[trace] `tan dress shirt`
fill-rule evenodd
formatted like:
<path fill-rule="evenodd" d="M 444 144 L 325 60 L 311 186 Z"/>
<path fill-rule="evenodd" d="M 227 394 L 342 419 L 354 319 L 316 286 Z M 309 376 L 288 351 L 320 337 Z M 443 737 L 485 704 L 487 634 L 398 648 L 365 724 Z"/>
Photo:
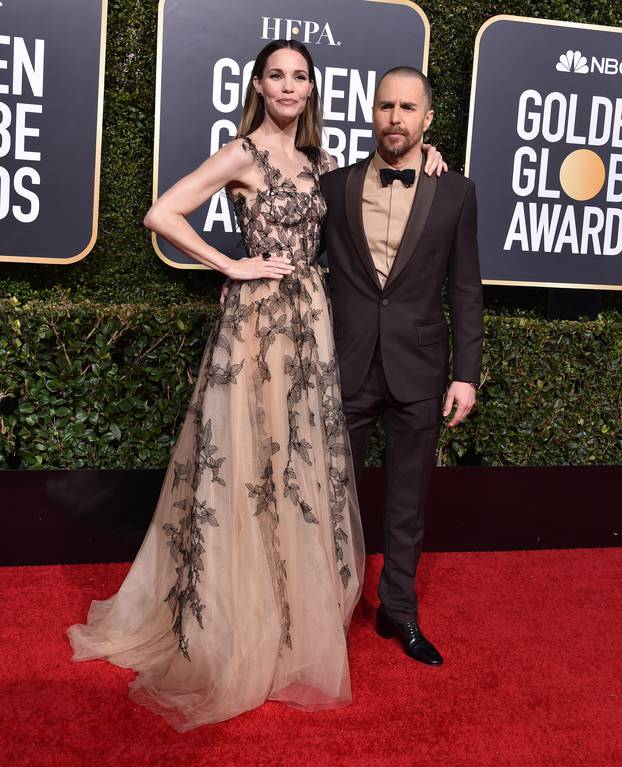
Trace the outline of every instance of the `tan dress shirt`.
<path fill-rule="evenodd" d="M 412 206 L 419 177 L 420 168 L 416 169 L 415 183 L 410 187 L 405 187 L 401 181 L 396 181 L 382 188 L 379 172 L 380 168 L 392 168 L 376 152 L 368 166 L 363 188 L 362 211 L 365 234 L 376 269 L 380 285 L 384 287 L 396 256 Z"/>

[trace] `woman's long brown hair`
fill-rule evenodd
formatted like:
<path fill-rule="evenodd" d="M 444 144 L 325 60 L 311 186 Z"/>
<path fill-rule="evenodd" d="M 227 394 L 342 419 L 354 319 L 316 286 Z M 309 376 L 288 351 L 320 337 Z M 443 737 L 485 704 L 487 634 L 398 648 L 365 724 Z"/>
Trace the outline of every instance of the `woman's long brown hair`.
<path fill-rule="evenodd" d="M 320 103 L 312 58 L 304 45 L 295 40 L 278 39 L 270 43 L 263 48 L 256 58 L 246 92 L 242 116 L 237 137 L 244 137 L 258 128 L 264 120 L 265 114 L 264 100 L 257 93 L 253 84 L 253 78 L 262 79 L 266 63 L 271 54 L 280 49 L 289 48 L 301 54 L 307 63 L 309 79 L 314 85 L 303 112 L 299 117 L 295 142 L 296 148 L 303 151 L 318 150 L 321 146 L 321 120 Z"/>

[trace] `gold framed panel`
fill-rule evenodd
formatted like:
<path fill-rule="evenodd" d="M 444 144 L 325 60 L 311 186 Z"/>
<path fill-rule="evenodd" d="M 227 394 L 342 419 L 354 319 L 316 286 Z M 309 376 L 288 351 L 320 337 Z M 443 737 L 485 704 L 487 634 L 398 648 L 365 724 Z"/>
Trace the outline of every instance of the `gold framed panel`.
<path fill-rule="evenodd" d="M 161 92 L 163 57 L 163 25 L 165 0 L 159 0 L 158 17 L 156 79 L 155 108 L 152 186 L 152 203 L 155 203 L 157 199 L 159 163 L 160 139 Z M 363 0 L 364 2 L 379 3 L 405 6 L 414 11 L 420 18 L 424 27 L 424 40 L 423 63 L 422 71 L 427 74 L 429 55 L 430 29 L 429 20 L 419 5 L 409 0 Z M 184 264 L 172 261 L 162 251 L 158 243 L 158 235 L 152 231 L 151 236 L 152 247 L 159 258 L 168 265 L 176 269 L 211 270 L 211 268 L 201 264 Z"/>
<path fill-rule="evenodd" d="M 474 112 L 476 99 L 477 77 L 479 62 L 479 53 L 481 41 L 486 30 L 494 24 L 500 21 L 510 21 L 514 22 L 594 30 L 599 31 L 614 32 L 622 34 L 622 29 L 600 25 L 516 16 L 507 14 L 500 14 L 487 19 L 478 30 L 475 41 L 469 109 L 469 116 L 465 162 L 465 176 L 469 176 L 473 132 Z M 482 284 L 495 285 L 555 288 L 617 290 L 622 290 L 622 285 L 613 285 L 527 281 L 494 280 L 482 279 Z"/>
<path fill-rule="evenodd" d="M 98 228 L 101 167 L 101 154 L 103 123 L 103 113 L 105 70 L 107 19 L 108 0 L 100 0 L 101 6 L 100 48 L 98 86 L 95 150 L 94 166 L 93 201 L 91 236 L 87 245 L 78 253 L 68 258 L 58 258 L 0 255 L 0 262 L 15 263 L 44 263 L 62 266 L 75 263 L 86 257 L 93 248 L 97 240 Z"/>

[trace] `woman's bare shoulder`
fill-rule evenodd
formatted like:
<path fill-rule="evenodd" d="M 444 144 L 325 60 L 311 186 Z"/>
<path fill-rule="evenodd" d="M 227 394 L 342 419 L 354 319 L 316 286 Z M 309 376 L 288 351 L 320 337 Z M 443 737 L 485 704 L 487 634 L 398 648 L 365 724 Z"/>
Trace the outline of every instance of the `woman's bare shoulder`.
<path fill-rule="evenodd" d="M 232 168 L 238 170 L 243 170 L 253 165 L 253 157 L 247 138 L 241 137 L 233 139 L 222 147 L 217 154 L 221 157 L 223 161 L 230 163 Z"/>

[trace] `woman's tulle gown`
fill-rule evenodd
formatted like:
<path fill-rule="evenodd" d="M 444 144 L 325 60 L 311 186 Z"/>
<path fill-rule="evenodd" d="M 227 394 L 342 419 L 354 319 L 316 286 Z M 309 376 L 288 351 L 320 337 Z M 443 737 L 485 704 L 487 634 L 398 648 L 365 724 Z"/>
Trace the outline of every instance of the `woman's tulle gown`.
<path fill-rule="evenodd" d="M 160 714 L 178 731 L 233 717 L 270 699 L 309 709 L 342 706 L 352 700 L 345 634 L 362 585 L 364 549 L 323 275 L 316 262 L 325 205 L 319 189 L 319 176 L 327 167 L 323 152 L 297 177 L 312 185 L 304 192 L 269 163 L 269 155 L 247 138 L 243 141 L 262 171 L 266 186 L 253 201 L 237 195 L 233 203 L 248 256 L 282 253 L 295 263 L 295 272 L 279 281 L 261 280 L 231 283 L 224 310 L 209 337 L 191 404 L 171 459 L 154 517 L 138 554 L 118 593 L 104 601 L 93 601 L 86 622 L 68 629 L 76 660 L 103 659 L 138 672 L 130 687 L 130 698 Z"/>

